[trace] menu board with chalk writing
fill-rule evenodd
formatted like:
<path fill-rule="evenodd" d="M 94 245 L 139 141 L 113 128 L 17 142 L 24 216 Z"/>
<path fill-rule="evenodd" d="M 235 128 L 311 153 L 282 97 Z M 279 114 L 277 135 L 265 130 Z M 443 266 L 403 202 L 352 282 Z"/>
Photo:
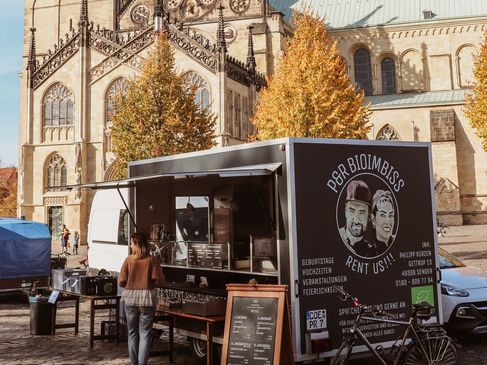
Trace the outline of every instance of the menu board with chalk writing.
<path fill-rule="evenodd" d="M 287 287 L 283 285 L 246 285 L 228 284 L 227 289 L 229 294 L 227 301 L 227 316 L 225 324 L 224 343 L 222 357 L 222 364 L 235 365 L 255 364 L 268 365 L 281 364 L 280 359 L 293 359 L 290 335 L 290 324 L 286 302 Z"/>

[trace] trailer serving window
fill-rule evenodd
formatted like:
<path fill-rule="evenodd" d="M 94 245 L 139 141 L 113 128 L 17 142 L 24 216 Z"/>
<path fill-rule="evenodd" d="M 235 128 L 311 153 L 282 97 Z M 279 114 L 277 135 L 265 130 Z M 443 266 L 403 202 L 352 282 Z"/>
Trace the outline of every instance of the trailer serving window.
<path fill-rule="evenodd" d="M 110 225 L 117 226 L 118 237 L 110 240 L 100 237 L 102 241 L 109 241 L 120 244 L 126 244 L 129 233 L 129 217 L 134 230 L 146 233 L 154 246 L 153 253 L 160 253 L 162 264 L 179 266 L 198 267 L 255 272 L 277 273 L 276 209 L 275 204 L 276 181 L 274 172 L 280 167 L 280 163 L 244 166 L 214 170 L 171 172 L 158 173 L 142 176 L 134 176 L 127 179 L 74 186 L 68 188 L 88 187 L 94 189 L 112 189 L 131 188 L 133 202 L 128 201 L 120 195 L 126 209 L 120 211 L 117 215 L 94 217 L 98 221 L 108 223 L 114 220 Z M 103 215 L 103 210 L 95 213 Z M 253 259 L 253 251 L 258 255 Z"/>

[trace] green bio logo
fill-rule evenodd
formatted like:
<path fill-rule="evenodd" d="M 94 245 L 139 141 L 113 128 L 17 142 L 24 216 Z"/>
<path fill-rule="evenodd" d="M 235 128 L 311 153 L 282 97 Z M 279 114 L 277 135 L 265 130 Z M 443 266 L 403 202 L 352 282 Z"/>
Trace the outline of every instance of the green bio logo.
<path fill-rule="evenodd" d="M 108 282 L 110 283 L 105 283 L 104 286 L 104 292 L 108 294 L 113 292 L 113 287 L 112 283 Z"/>
<path fill-rule="evenodd" d="M 412 287 L 411 290 L 411 294 L 412 304 L 418 304 L 416 303 L 426 302 L 432 305 L 433 306 L 435 305 L 434 294 L 434 289 L 432 285 L 428 285 L 426 286 Z"/>

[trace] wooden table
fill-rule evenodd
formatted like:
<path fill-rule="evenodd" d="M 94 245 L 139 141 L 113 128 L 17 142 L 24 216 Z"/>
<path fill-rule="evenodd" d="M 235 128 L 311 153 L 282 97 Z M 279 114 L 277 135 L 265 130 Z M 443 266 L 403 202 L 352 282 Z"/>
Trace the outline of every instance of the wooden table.
<path fill-rule="evenodd" d="M 156 311 L 156 315 L 164 315 L 174 318 L 183 318 L 197 321 L 205 323 L 206 331 L 205 330 L 207 349 L 207 357 L 206 365 L 213 365 L 212 360 L 213 362 L 213 333 L 214 325 L 220 322 L 225 322 L 225 315 L 215 316 L 203 316 L 191 314 L 184 312 L 179 309 L 171 308 L 164 306 L 159 306 Z M 172 341 L 172 336 L 170 336 L 170 341 Z M 172 347 L 172 343 L 170 343 L 170 347 Z"/>
<path fill-rule="evenodd" d="M 118 341 L 120 326 L 120 300 L 121 296 L 115 295 L 81 295 L 82 297 L 90 300 L 90 332 L 89 336 L 90 342 L 90 348 L 93 348 L 94 340 L 101 340 L 110 339 L 115 340 L 115 344 L 118 345 Z M 102 309 L 115 309 L 115 325 L 116 329 L 115 334 L 110 335 L 106 334 L 94 335 L 94 328 L 95 312 Z M 97 303 L 102 302 L 102 305 Z"/>
<path fill-rule="evenodd" d="M 114 340 L 118 346 L 118 340 L 120 329 L 120 300 L 121 296 L 115 295 L 88 295 L 75 293 L 64 291 L 60 291 L 62 295 L 62 299 L 58 299 L 58 301 L 75 300 L 74 298 L 78 298 L 75 315 L 75 323 L 54 325 L 53 332 L 57 328 L 75 327 L 75 334 L 78 330 L 79 318 L 79 299 L 84 298 L 90 300 L 90 319 L 89 342 L 90 348 L 94 348 L 94 340 L 103 340 L 108 339 Z M 95 315 L 97 311 L 104 309 L 115 309 L 115 327 L 116 329 L 115 334 L 110 335 L 106 334 L 95 335 L 94 332 Z M 54 324 L 56 320 L 54 316 Z"/>
<path fill-rule="evenodd" d="M 79 326 L 79 303 L 80 297 L 77 295 L 73 295 L 70 293 L 65 293 L 61 292 L 57 298 L 56 302 L 54 306 L 53 325 L 53 330 L 52 334 L 55 335 L 56 329 L 61 328 L 70 328 L 74 327 L 75 331 L 75 334 L 78 334 Z M 74 322 L 57 324 L 56 323 L 58 304 L 62 302 L 66 302 L 69 301 L 75 301 L 75 311 Z"/>

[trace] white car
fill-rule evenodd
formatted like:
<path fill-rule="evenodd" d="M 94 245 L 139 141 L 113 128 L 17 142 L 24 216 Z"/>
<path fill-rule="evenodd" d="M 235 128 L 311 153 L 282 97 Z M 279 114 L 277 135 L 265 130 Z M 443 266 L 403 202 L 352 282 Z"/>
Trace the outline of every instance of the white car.
<path fill-rule="evenodd" d="M 441 272 L 441 286 L 444 326 L 449 331 L 477 334 L 487 333 L 487 273 L 479 269 L 465 266 L 460 260 L 439 247 L 439 260 Z"/>

